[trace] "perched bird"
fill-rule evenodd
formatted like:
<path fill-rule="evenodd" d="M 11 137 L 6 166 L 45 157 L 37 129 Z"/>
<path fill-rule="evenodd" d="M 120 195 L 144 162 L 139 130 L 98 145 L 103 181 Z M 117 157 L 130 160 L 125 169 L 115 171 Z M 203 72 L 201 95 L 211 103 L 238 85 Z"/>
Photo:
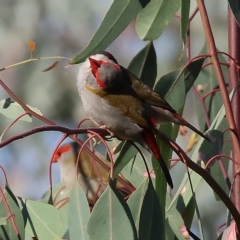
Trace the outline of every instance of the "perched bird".
<path fill-rule="evenodd" d="M 58 148 L 53 157 L 53 162 L 57 162 L 60 166 L 60 174 L 61 180 L 67 188 L 71 189 L 77 180 L 82 187 L 90 204 L 94 204 L 99 197 L 104 191 L 108 184 L 109 172 L 97 163 L 84 149 L 81 153 L 78 164 L 78 167 L 76 167 L 78 154 L 81 147 L 75 142 L 70 142 L 62 145 Z M 106 164 L 110 167 L 110 163 L 106 160 L 99 154 L 97 154 L 100 159 Z"/>
<path fill-rule="evenodd" d="M 207 139 L 207 137 L 181 117 L 163 98 L 142 82 L 136 76 L 120 65 L 114 57 L 105 50 L 89 57 L 81 64 L 77 79 L 77 87 L 85 110 L 93 121 L 98 125 L 106 129 L 119 139 L 132 141 L 138 143 L 153 154 L 158 161 L 162 169 L 167 181 L 171 188 L 173 187 L 171 176 L 167 167 L 161 156 L 159 148 L 157 144 L 155 136 L 158 130 L 155 124 L 166 122 L 170 122 L 187 126 L 198 134 Z"/>

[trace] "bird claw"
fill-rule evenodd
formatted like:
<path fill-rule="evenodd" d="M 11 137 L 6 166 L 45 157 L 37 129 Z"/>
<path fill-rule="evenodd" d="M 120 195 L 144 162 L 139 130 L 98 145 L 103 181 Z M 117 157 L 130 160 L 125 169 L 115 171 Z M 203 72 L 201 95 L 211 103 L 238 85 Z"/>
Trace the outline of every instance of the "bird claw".
<path fill-rule="evenodd" d="M 113 132 L 111 130 L 110 131 L 106 125 L 99 126 L 100 129 L 102 129 L 106 130 L 110 135 L 112 139 L 114 136 L 115 136 Z"/>

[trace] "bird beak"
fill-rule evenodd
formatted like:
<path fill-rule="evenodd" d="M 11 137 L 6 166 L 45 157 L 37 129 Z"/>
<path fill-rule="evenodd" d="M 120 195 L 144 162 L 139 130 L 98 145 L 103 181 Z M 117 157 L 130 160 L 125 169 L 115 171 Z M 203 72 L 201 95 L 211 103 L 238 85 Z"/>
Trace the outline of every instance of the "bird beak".
<path fill-rule="evenodd" d="M 96 60 L 92 58 L 89 57 L 90 64 L 92 69 L 95 70 L 96 70 L 100 67 L 100 63 Z"/>

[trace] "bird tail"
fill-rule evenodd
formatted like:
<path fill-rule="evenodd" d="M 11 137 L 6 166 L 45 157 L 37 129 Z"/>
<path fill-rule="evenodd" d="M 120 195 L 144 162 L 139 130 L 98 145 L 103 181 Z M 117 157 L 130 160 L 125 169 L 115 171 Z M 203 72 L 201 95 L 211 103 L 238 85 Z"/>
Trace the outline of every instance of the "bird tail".
<path fill-rule="evenodd" d="M 173 113 L 174 117 L 178 120 L 180 124 L 186 126 L 192 130 L 205 139 L 210 142 L 212 142 L 212 141 L 209 137 L 205 135 L 200 131 L 193 126 L 189 123 L 182 117 L 177 113 Z"/>
<path fill-rule="evenodd" d="M 154 156 L 158 161 L 163 172 L 167 182 L 171 188 L 173 188 L 173 184 L 171 176 L 167 166 L 162 157 L 154 135 L 152 132 L 147 129 L 143 129 L 143 133 L 142 131 L 143 137 L 149 148 L 150 149 Z"/>

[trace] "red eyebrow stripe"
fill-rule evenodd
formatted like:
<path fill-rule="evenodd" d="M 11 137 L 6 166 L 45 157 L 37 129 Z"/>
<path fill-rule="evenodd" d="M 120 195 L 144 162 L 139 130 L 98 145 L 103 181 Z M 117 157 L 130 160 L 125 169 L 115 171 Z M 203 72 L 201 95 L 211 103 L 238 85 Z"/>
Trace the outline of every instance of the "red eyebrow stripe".
<path fill-rule="evenodd" d="M 65 145 L 67 146 L 63 146 L 59 148 L 58 148 L 53 157 L 53 162 L 57 162 L 61 154 L 70 150 L 71 146 L 69 145 Z"/>

